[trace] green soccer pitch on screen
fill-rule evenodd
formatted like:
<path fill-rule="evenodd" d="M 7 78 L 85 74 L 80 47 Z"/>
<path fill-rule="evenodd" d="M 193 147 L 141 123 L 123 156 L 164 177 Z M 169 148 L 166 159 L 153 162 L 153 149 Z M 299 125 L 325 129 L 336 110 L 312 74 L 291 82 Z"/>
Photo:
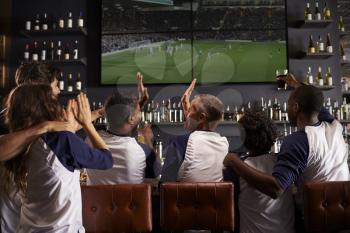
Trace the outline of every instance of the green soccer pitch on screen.
<path fill-rule="evenodd" d="M 143 72 L 145 84 L 154 84 L 188 83 L 195 77 L 200 83 L 241 83 L 274 82 L 276 70 L 287 69 L 287 56 L 285 10 L 285 1 L 274 0 L 269 3 L 256 1 L 253 5 L 248 1 L 225 1 L 205 0 L 199 1 L 177 0 L 158 3 L 154 1 L 146 1 L 102 0 L 101 70 L 101 85 L 132 84 L 136 83 L 135 76 L 137 72 Z"/>

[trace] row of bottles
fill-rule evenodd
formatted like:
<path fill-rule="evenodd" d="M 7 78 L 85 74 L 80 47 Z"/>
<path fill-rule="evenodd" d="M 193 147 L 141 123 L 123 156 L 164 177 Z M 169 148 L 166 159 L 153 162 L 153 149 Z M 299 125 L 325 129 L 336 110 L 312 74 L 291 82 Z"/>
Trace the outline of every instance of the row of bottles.
<path fill-rule="evenodd" d="M 258 106 L 259 109 L 264 112 L 271 120 L 278 121 L 288 121 L 287 107 L 287 103 L 285 102 L 281 106 L 281 104 L 276 97 L 273 102 L 269 98 L 266 102 L 262 96 L 260 106 Z M 240 120 L 243 116 L 246 110 L 250 111 L 252 108 L 251 102 L 247 102 L 249 103 L 240 107 L 234 106 L 233 111 L 230 105 L 227 105 L 225 109 L 224 116 L 224 120 L 227 121 L 232 121 L 236 122 Z"/>
<path fill-rule="evenodd" d="M 75 91 L 81 91 L 82 89 L 82 82 L 81 78 L 80 73 L 78 73 L 76 78 L 73 82 L 73 76 L 70 72 L 67 76 L 66 81 L 63 74 L 62 71 L 58 81 L 58 84 L 60 91 L 72 92 Z"/>
<path fill-rule="evenodd" d="M 25 61 L 34 60 L 32 61 L 37 61 L 42 60 L 40 61 L 67 60 L 77 60 L 79 59 L 79 55 L 78 42 L 76 39 L 73 44 L 72 49 L 69 42 L 66 43 L 64 49 L 62 47 L 62 42 L 58 40 L 56 44 L 52 41 L 51 40 L 50 44 L 45 41 L 42 42 L 40 46 L 36 40 L 31 46 L 28 44 L 25 45 L 24 58 Z"/>
<path fill-rule="evenodd" d="M 316 1 L 313 12 L 311 9 L 309 1 L 306 5 L 305 12 L 305 18 L 306 22 L 308 20 L 330 20 L 331 18 L 331 13 L 330 9 L 327 4 L 327 2 L 324 3 L 324 6 L 322 10 L 320 9 L 319 2 L 317 2 Z"/>
<path fill-rule="evenodd" d="M 179 123 L 184 122 L 184 115 L 182 107 L 181 102 L 173 102 L 169 99 L 166 103 L 164 99 L 161 104 L 157 102 L 153 101 L 152 101 L 143 107 L 141 114 L 142 122 L 155 123 L 165 122 L 172 123 Z"/>
<path fill-rule="evenodd" d="M 330 66 L 327 69 L 327 71 L 325 75 L 323 77 L 322 71 L 322 67 L 319 66 L 318 69 L 317 75 L 315 76 L 313 75 L 311 67 L 308 67 L 308 69 L 306 75 L 306 82 L 311 85 L 322 86 L 326 85 L 329 86 L 333 86 L 333 79 Z"/>
<path fill-rule="evenodd" d="M 346 102 L 348 101 L 347 100 L 344 96 L 342 104 L 338 104 L 340 103 L 337 101 L 332 102 L 330 98 L 327 98 L 323 105 L 337 120 L 341 121 L 345 121 L 350 119 L 349 113 L 350 109 L 350 104 Z"/>
<path fill-rule="evenodd" d="M 84 28 L 84 21 L 83 14 L 81 11 L 78 18 L 74 20 L 72 12 L 69 12 L 67 15 L 58 17 L 58 19 L 55 19 L 54 15 L 50 16 L 46 13 L 44 13 L 41 17 L 40 14 L 36 14 L 36 17 L 32 20 L 27 20 L 25 23 L 25 30 L 30 31 L 34 30 L 35 31 L 59 30 L 67 29 L 80 28 Z"/>
<path fill-rule="evenodd" d="M 309 54 L 323 53 L 327 52 L 328 53 L 333 53 L 333 47 L 331 41 L 330 33 L 328 33 L 327 36 L 326 45 L 322 39 L 321 35 L 318 36 L 318 39 L 315 43 L 312 35 L 309 36 L 308 50 L 307 50 Z"/>
<path fill-rule="evenodd" d="M 97 119 L 92 123 L 96 124 L 103 125 L 105 128 L 107 124 L 107 118 L 104 116 L 105 117 L 101 117 Z M 93 101 L 91 105 L 91 109 L 92 111 L 103 108 L 104 107 L 102 103 L 100 102 L 99 101 L 97 105 L 95 101 Z"/>

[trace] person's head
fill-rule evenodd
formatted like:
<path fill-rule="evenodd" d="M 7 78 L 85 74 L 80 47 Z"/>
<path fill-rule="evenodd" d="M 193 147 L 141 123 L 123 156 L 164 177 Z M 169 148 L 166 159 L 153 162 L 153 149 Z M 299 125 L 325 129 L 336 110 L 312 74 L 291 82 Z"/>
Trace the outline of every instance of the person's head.
<path fill-rule="evenodd" d="M 108 97 L 105 103 L 105 109 L 107 121 L 107 126 L 108 130 L 115 132 L 120 132 L 120 130 L 128 131 L 122 133 L 133 133 L 137 128 L 137 126 L 141 120 L 141 111 L 139 105 L 138 100 L 135 96 L 126 94 L 122 94 L 117 92 Z"/>
<path fill-rule="evenodd" d="M 307 118 L 310 118 L 318 114 L 321 110 L 323 106 L 324 98 L 322 91 L 315 87 L 308 85 L 304 85 L 306 86 L 301 86 L 294 90 L 291 94 L 288 100 L 288 106 L 287 110 L 290 123 L 293 126 L 297 126 L 298 118 L 301 114 L 302 115 Z"/>
<path fill-rule="evenodd" d="M 12 90 L 6 102 L 6 122 L 9 128 L 10 132 L 14 132 L 31 127 L 45 121 L 63 120 L 64 115 L 62 107 L 55 96 L 52 94 L 53 90 L 49 85 L 43 84 L 23 84 Z M 26 186 L 26 179 L 27 169 L 25 164 L 28 157 L 25 152 L 10 160 L 5 162 L 6 188 L 8 192 L 11 183 L 15 182 L 17 189 L 25 192 Z"/>
<path fill-rule="evenodd" d="M 50 85 L 53 91 L 54 96 L 58 96 L 60 92 L 59 88 L 58 87 L 58 81 L 60 74 L 60 70 L 46 63 L 40 62 L 28 62 L 30 63 L 26 63 L 19 66 L 16 71 L 15 78 L 17 86 L 24 84 L 43 84 Z"/>
<path fill-rule="evenodd" d="M 244 131 L 243 135 L 244 139 L 244 145 L 247 149 L 247 150 L 251 152 L 255 155 L 267 154 L 269 152 L 277 137 L 277 133 L 276 128 L 273 122 L 268 118 L 264 112 L 260 111 L 255 112 L 251 111 L 247 111 L 244 115 L 239 121 L 240 127 L 241 125 Z"/>
<path fill-rule="evenodd" d="M 8 125 L 11 132 L 27 128 L 37 124 L 45 121 L 62 120 L 64 115 L 63 114 L 63 109 L 57 98 L 53 95 L 53 91 L 51 87 L 45 84 L 24 84 L 19 86 L 12 90 L 6 102 L 6 122 Z"/>
<path fill-rule="evenodd" d="M 222 102 L 216 97 L 212 95 L 206 94 L 201 94 L 196 96 L 191 102 L 190 108 L 186 117 L 185 128 L 191 131 L 203 129 L 215 130 L 218 124 L 223 118 L 224 107 Z"/>

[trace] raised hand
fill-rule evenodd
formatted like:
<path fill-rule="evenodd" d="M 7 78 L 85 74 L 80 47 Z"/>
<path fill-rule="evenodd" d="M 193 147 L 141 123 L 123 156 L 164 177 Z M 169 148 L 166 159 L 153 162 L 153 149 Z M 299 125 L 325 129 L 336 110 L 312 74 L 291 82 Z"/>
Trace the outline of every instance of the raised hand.
<path fill-rule="evenodd" d="M 148 101 L 149 97 L 148 89 L 144 87 L 143 80 L 143 76 L 139 71 L 137 74 L 137 81 L 139 97 L 139 105 L 141 109 L 147 101 Z"/>
<path fill-rule="evenodd" d="M 79 123 L 77 121 L 74 116 L 74 100 L 68 100 L 68 102 L 66 110 L 64 111 L 65 121 L 69 124 L 70 124 L 71 129 L 69 130 L 74 132 L 78 131 L 81 127 Z"/>
<path fill-rule="evenodd" d="M 87 125 L 91 124 L 91 113 L 89 101 L 86 95 L 87 94 L 81 93 L 77 96 L 77 100 L 73 102 L 73 109 L 74 115 L 76 119 L 83 127 Z"/>
<path fill-rule="evenodd" d="M 282 80 L 286 82 L 288 86 L 290 86 L 294 88 L 296 88 L 300 86 L 301 85 L 299 81 L 297 81 L 294 75 L 290 73 L 288 73 L 288 74 L 284 76 L 280 76 L 278 79 L 278 80 Z"/>
<path fill-rule="evenodd" d="M 196 83 L 196 79 L 194 79 L 183 95 L 181 99 L 182 104 L 185 117 L 186 115 L 187 117 L 188 110 L 189 112 L 190 104 L 190 98 L 193 91 Z"/>

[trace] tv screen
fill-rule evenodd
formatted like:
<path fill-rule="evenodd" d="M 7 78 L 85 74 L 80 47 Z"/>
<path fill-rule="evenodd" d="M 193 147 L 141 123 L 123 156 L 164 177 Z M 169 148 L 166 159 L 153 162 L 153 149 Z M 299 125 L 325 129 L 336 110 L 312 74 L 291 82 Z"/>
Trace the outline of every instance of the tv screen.
<path fill-rule="evenodd" d="M 285 0 L 142 0 L 102 0 L 101 65 L 101 85 L 134 84 L 136 72 L 143 72 L 145 84 L 154 84 L 189 83 L 194 77 L 201 83 L 241 83 L 274 82 L 276 70 L 287 69 L 286 23 Z"/>

